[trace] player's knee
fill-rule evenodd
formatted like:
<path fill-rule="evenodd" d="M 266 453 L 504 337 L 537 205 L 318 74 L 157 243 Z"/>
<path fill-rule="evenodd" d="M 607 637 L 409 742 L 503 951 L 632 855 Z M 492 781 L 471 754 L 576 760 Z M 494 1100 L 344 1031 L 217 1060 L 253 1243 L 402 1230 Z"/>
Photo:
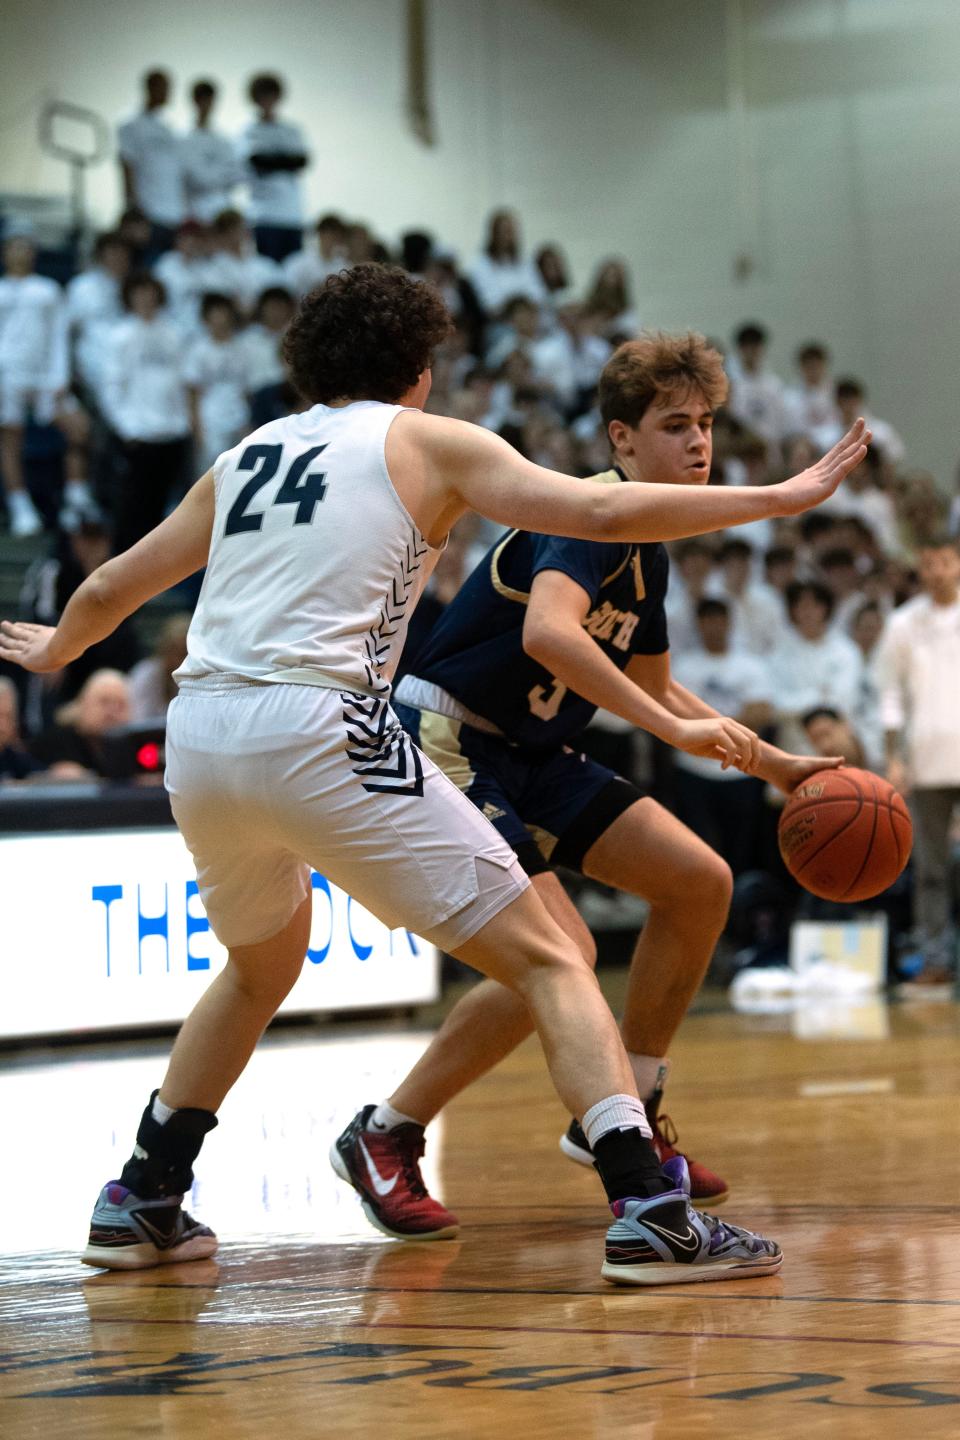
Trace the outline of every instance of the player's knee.
<path fill-rule="evenodd" d="M 725 920 L 728 913 L 733 891 L 733 875 L 729 864 L 715 852 L 709 852 L 702 865 L 701 872 L 698 876 L 696 893 L 711 915 L 717 915 Z"/>

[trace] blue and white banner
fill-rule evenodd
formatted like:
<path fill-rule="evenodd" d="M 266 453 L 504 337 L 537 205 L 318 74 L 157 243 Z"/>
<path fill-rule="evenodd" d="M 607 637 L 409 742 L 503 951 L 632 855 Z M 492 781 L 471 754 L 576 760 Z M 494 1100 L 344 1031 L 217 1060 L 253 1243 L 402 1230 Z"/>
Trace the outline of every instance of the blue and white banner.
<path fill-rule="evenodd" d="M 4 1038 L 44 1034 L 61 1034 L 180 1022 L 227 958 L 212 933 L 199 898 L 192 861 L 177 830 L 161 829 L 7 836 L 0 840 L 0 1034 Z M 392 931 L 319 874 L 313 874 L 313 928 L 302 975 L 280 1009 L 287 1014 L 424 1003 L 438 995 L 439 957 L 434 947 L 403 930 Z"/>

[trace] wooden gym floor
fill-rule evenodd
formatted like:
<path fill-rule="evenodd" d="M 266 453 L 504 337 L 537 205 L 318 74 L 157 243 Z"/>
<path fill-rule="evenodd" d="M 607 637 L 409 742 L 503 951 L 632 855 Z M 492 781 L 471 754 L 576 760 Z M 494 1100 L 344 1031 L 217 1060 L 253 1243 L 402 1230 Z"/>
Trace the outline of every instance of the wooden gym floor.
<path fill-rule="evenodd" d="M 160 1073 L 167 1042 L 134 1042 L 0 1056 L 0 1095 L 6 1166 L 0 1296 L 0 1434 L 4 1440 L 122 1437 L 151 1440 L 377 1437 L 664 1437 L 957 1437 L 960 1426 L 960 1008 L 949 1002 L 805 1012 L 801 1018 L 737 1016 L 709 995 L 686 1023 L 675 1049 L 668 1105 L 688 1149 L 728 1177 L 733 1193 L 722 1212 L 779 1238 L 787 1258 L 779 1277 L 644 1291 L 611 1289 L 598 1278 L 605 1216 L 597 1177 L 562 1158 L 556 1140 L 565 1123 L 533 1041 L 459 1101 L 430 1136 L 428 1178 L 462 1217 L 462 1239 L 428 1246 L 391 1243 L 368 1228 L 354 1196 L 327 1168 L 328 1141 L 361 1103 L 381 1098 L 422 1049 L 426 1037 L 389 1026 L 285 1030 L 269 1036 L 229 1100 L 201 1158 L 192 1208 L 221 1234 L 217 1260 L 130 1274 L 91 1272 L 76 1261 L 94 1194 L 125 1158 L 145 1095 Z"/>

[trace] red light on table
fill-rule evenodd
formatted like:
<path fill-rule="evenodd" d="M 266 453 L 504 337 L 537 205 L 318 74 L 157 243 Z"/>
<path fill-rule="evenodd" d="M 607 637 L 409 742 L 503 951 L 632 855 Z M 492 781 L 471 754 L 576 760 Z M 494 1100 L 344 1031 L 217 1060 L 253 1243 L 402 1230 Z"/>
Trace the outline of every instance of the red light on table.
<path fill-rule="evenodd" d="M 138 750 L 136 756 L 139 767 L 148 771 L 154 771 L 159 767 L 161 755 L 159 746 L 151 741 L 142 745 Z"/>

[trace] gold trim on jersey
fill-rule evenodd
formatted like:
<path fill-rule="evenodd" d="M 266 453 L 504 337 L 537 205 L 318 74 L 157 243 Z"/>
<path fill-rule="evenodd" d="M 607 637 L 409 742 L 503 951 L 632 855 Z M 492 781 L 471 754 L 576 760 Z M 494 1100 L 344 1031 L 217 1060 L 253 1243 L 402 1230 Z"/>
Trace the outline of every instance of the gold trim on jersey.
<path fill-rule="evenodd" d="M 490 578 L 495 591 L 505 598 L 523 604 L 529 603 L 530 594 L 509 587 L 501 578 L 499 568 L 500 557 L 508 544 L 520 533 L 516 528 L 506 534 L 493 551 L 490 564 Z M 646 593 L 639 564 L 639 558 L 634 550 L 632 561 L 630 555 L 612 572 L 603 579 L 601 586 L 605 586 L 620 576 L 628 564 L 633 564 L 638 600 L 643 599 Z M 614 468 L 586 478 L 595 483 L 602 484 L 621 484 L 621 477 Z"/>
<path fill-rule="evenodd" d="M 461 752 L 459 741 L 461 722 L 430 711 L 421 711 L 419 748 L 464 794 L 468 791 L 475 777 L 475 773 L 468 760 Z"/>

